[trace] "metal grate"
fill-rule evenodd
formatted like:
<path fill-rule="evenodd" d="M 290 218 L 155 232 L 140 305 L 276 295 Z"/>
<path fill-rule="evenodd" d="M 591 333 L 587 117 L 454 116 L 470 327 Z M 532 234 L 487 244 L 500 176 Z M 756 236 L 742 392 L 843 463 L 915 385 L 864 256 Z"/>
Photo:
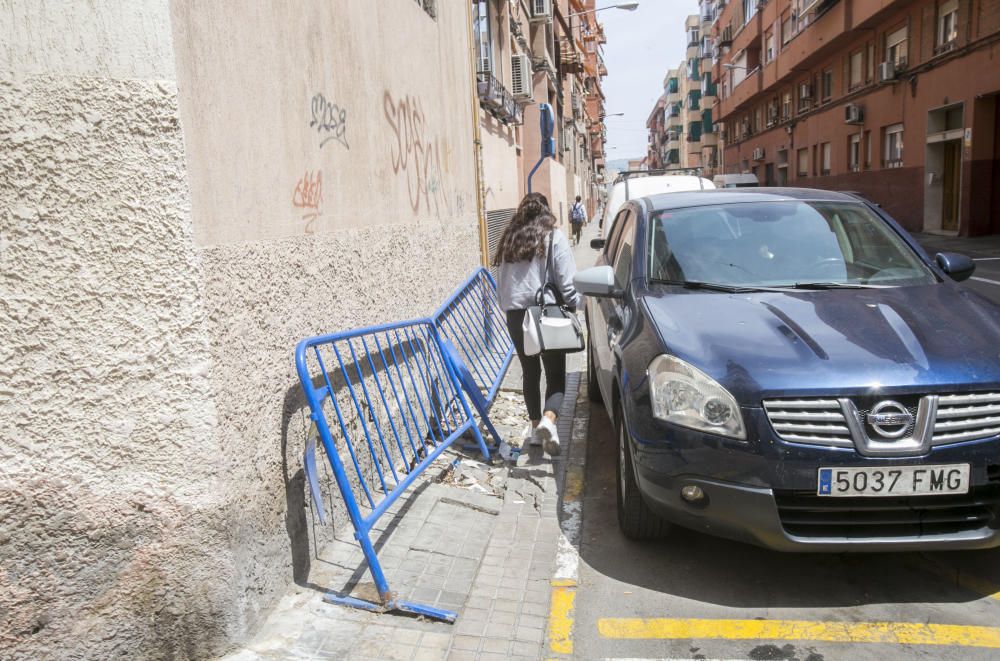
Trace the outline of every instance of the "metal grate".
<path fill-rule="evenodd" d="M 838 447 L 855 447 L 839 402 L 833 399 L 764 400 L 764 407 L 773 428 L 781 439 L 791 442 L 813 444 Z"/>
<path fill-rule="evenodd" d="M 489 258 L 490 263 L 488 267 L 495 280 L 499 277 L 497 268 L 491 265 L 495 256 L 500 238 L 512 219 L 516 209 L 512 208 L 487 211 L 486 215 L 487 235 Z"/>
<path fill-rule="evenodd" d="M 1000 434 L 1000 393 L 980 393 L 976 394 L 949 395 L 939 397 L 932 443 L 937 446 L 969 440 L 986 438 Z"/>
<path fill-rule="evenodd" d="M 930 496 L 899 498 L 823 498 L 811 492 L 795 491 L 775 491 L 775 498 L 782 526 L 789 534 L 801 537 L 828 538 L 832 537 L 857 539 L 874 538 L 898 538 L 955 534 L 1000 525 L 1000 484 L 973 489 L 969 494 L 952 496 Z"/>

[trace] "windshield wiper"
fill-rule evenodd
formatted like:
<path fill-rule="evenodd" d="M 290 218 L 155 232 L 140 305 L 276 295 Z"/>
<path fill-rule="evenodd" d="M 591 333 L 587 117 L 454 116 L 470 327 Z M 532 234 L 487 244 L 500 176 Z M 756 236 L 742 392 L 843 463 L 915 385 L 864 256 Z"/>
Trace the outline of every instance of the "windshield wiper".
<path fill-rule="evenodd" d="M 681 286 L 690 289 L 713 291 L 717 291 L 729 293 L 741 293 L 767 291 L 785 291 L 777 288 L 733 285 L 727 285 L 715 283 L 685 280 L 673 280 L 653 279 L 650 281 L 662 284 Z"/>
<path fill-rule="evenodd" d="M 886 285 L 877 285 L 858 283 L 819 282 L 797 282 L 789 286 L 794 289 L 815 290 L 842 289 L 869 289 L 886 288 Z"/>

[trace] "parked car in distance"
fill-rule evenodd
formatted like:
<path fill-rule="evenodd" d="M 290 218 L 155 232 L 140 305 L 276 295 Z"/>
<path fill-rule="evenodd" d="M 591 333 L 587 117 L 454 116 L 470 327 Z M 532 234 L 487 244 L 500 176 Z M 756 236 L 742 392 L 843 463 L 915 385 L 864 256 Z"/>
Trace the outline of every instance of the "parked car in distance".
<path fill-rule="evenodd" d="M 632 171 L 620 172 L 611 186 L 602 222 L 603 233 L 608 234 L 611 230 L 609 220 L 613 219 L 622 205 L 630 199 L 663 193 L 704 190 L 713 190 L 717 187 L 709 180 L 691 173 L 695 170 L 653 170 L 651 171 Z"/>
<path fill-rule="evenodd" d="M 742 174 L 725 174 L 715 175 L 713 182 L 716 188 L 742 188 L 759 187 L 759 182 L 755 174 L 748 173 Z"/>
<path fill-rule="evenodd" d="M 603 403 L 616 429 L 619 525 L 627 536 L 642 540 L 662 535 L 671 523 L 778 550 L 845 551 L 988 548 L 1000 545 L 1000 307 L 955 282 L 971 276 L 975 264 L 962 254 L 942 253 L 932 259 L 882 210 L 847 194 L 801 189 L 761 189 L 668 194 L 630 200 L 619 212 L 595 267 L 578 272 L 574 284 L 586 296 L 590 395 Z"/>

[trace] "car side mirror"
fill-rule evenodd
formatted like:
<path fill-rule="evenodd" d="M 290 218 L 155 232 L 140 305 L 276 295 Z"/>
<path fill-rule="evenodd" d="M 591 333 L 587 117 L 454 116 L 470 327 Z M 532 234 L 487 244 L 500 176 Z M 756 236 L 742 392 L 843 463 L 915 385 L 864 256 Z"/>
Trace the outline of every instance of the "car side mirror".
<path fill-rule="evenodd" d="M 972 275 L 975 270 L 976 266 L 973 260 L 965 255 L 954 253 L 938 253 L 935 258 L 937 265 L 955 281 L 962 281 L 967 279 Z"/>
<path fill-rule="evenodd" d="M 590 241 L 590 248 L 597 250 L 603 249 L 605 245 L 606 241 L 604 238 L 595 238 Z"/>
<path fill-rule="evenodd" d="M 611 266 L 604 265 L 593 267 L 577 272 L 574 278 L 574 285 L 577 291 L 587 296 L 600 297 L 621 298 L 624 292 L 615 285 L 615 274 Z"/>

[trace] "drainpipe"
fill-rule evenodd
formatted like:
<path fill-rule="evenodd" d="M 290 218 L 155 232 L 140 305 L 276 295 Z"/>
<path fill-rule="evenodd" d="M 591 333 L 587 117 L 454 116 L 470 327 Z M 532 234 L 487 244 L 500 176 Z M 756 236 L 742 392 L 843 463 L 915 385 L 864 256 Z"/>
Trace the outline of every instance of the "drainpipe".
<path fill-rule="evenodd" d="M 466 19 L 471 87 L 471 101 L 473 133 L 474 166 L 476 181 L 476 213 L 479 230 L 481 265 L 488 267 L 490 260 L 485 210 L 485 194 L 483 170 L 482 146 L 479 117 L 478 84 L 476 67 L 475 40 L 472 26 L 471 3 L 466 2 Z"/>

